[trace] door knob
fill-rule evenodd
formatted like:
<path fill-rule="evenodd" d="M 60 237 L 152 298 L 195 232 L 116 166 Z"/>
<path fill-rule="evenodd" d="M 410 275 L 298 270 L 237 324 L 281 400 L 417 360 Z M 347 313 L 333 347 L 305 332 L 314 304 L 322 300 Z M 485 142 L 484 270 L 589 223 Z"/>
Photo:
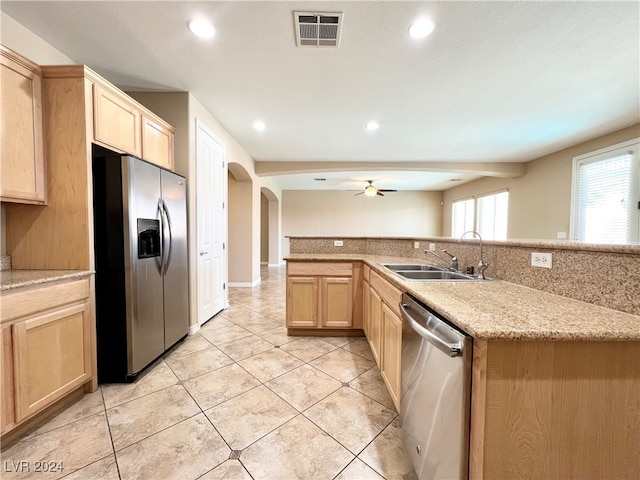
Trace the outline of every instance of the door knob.
<path fill-rule="evenodd" d="M 210 252 L 205 251 L 201 251 L 199 252 L 200 256 L 202 256 L 209 253 Z"/>

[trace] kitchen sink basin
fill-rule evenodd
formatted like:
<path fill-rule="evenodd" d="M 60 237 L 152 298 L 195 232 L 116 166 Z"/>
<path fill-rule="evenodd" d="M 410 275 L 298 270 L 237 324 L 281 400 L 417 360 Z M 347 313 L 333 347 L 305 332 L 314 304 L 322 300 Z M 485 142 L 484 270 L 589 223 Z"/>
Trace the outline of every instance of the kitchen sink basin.
<path fill-rule="evenodd" d="M 402 277 L 413 280 L 451 280 L 455 281 L 464 280 L 477 280 L 477 278 L 472 276 L 457 272 L 439 270 L 441 271 L 395 271 L 396 274 Z"/>
<path fill-rule="evenodd" d="M 441 270 L 439 271 L 397 271 L 396 274 L 401 276 L 410 280 L 456 280 L 454 281 L 463 280 L 477 280 L 476 277 L 457 272 L 452 272 L 445 270 Z"/>
<path fill-rule="evenodd" d="M 395 272 L 402 271 L 441 271 L 445 270 L 444 268 L 428 264 L 381 264 L 385 267 Z"/>

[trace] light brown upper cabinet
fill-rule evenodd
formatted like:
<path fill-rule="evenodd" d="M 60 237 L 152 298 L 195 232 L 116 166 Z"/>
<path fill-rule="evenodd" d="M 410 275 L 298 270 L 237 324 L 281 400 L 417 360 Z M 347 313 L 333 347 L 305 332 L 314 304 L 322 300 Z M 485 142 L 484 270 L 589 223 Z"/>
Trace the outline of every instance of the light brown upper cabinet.
<path fill-rule="evenodd" d="M 147 110 L 125 94 L 106 82 L 94 80 L 93 93 L 94 120 L 93 125 L 94 141 L 116 151 L 133 155 L 170 170 L 174 169 L 174 141 L 175 129 L 171 126 Z"/>
<path fill-rule="evenodd" d="M 146 115 L 142 114 L 142 158 L 172 171 L 174 167 L 174 129 L 168 125 L 162 124 Z"/>
<path fill-rule="evenodd" d="M 46 204 L 46 183 L 44 157 L 42 110 L 42 81 L 40 68 L 28 60 L 3 46 L 0 46 L 1 73 L 0 77 L 1 93 L 2 132 L 0 149 L 1 153 L 0 200 L 7 202 L 39 204 Z"/>
<path fill-rule="evenodd" d="M 142 129 L 142 116 L 140 110 L 122 94 L 122 96 L 102 85 L 95 83 L 93 100 L 94 106 L 94 135 L 96 142 L 125 153 L 129 153 L 138 157 L 142 157 L 141 133 Z"/>

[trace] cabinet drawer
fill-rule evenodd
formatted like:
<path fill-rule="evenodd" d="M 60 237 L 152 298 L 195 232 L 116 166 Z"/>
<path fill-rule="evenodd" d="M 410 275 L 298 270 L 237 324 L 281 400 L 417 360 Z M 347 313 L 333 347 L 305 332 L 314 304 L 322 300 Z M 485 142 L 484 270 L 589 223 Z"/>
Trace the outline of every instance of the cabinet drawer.
<path fill-rule="evenodd" d="M 370 277 L 370 282 L 371 288 L 375 289 L 379 294 L 382 300 L 399 316 L 401 316 L 399 305 L 402 298 L 402 292 L 396 288 L 375 272 L 371 270 Z"/>
<path fill-rule="evenodd" d="M 22 288 L 2 294 L 2 298 L 1 321 L 4 322 L 66 304 L 79 301 L 89 297 L 89 278 L 59 283 L 49 286 L 39 286 L 28 288 Z"/>
<path fill-rule="evenodd" d="M 350 262 L 287 262 L 287 275 L 312 276 L 352 276 L 353 268 L 353 264 Z"/>

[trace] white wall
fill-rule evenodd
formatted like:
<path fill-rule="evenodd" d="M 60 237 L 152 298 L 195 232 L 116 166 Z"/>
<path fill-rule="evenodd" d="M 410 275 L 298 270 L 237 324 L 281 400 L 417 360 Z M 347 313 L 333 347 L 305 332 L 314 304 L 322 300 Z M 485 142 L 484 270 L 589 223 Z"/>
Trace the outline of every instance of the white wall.
<path fill-rule="evenodd" d="M 440 236 L 442 221 L 442 192 L 416 191 L 402 191 L 386 193 L 384 197 L 367 197 L 363 195 L 354 196 L 354 192 L 344 191 L 299 191 L 287 190 L 282 192 L 282 236 L 364 236 L 373 237 L 380 236 L 417 237 Z M 285 256 L 288 252 L 288 242 L 284 241 Z"/>

